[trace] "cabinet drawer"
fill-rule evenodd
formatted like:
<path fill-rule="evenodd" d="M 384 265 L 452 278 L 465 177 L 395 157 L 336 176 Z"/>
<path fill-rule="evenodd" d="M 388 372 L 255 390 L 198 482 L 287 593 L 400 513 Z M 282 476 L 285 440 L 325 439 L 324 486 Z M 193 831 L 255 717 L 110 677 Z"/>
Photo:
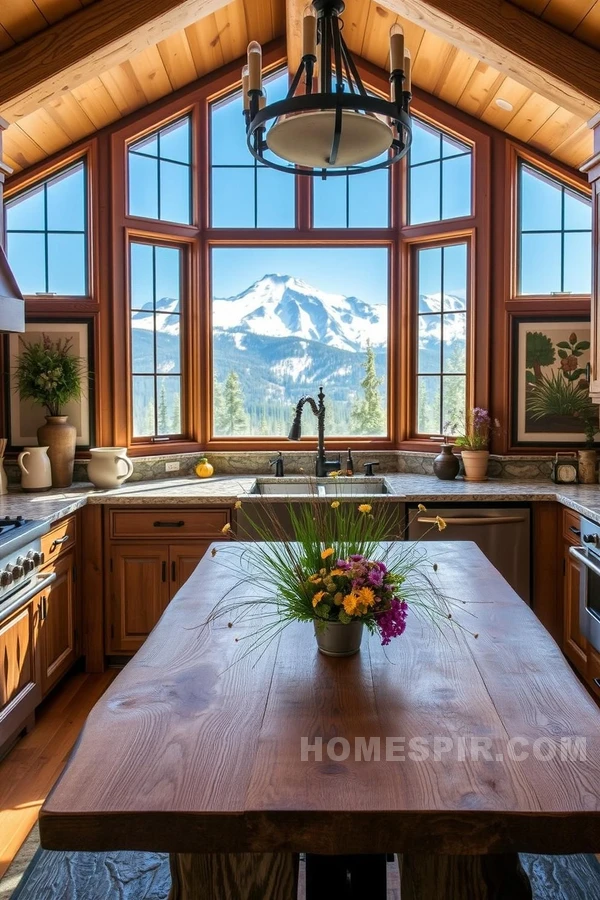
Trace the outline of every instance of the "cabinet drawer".
<path fill-rule="evenodd" d="M 110 535 L 112 539 L 153 538 L 166 542 L 176 539 L 192 537 L 202 537 L 214 540 L 222 537 L 222 527 L 230 522 L 231 512 L 228 508 L 206 509 L 202 510 L 185 508 L 165 508 L 159 509 L 149 507 L 138 510 L 110 510 Z"/>
<path fill-rule="evenodd" d="M 74 546 L 76 542 L 76 517 L 72 516 L 63 520 L 49 532 L 41 537 L 41 544 L 45 559 L 45 564 L 54 562 Z"/>
<path fill-rule="evenodd" d="M 575 532 L 579 532 L 581 527 L 581 519 L 579 514 L 567 508 L 563 508 L 563 536 L 572 543 L 580 543 L 580 536 Z"/>

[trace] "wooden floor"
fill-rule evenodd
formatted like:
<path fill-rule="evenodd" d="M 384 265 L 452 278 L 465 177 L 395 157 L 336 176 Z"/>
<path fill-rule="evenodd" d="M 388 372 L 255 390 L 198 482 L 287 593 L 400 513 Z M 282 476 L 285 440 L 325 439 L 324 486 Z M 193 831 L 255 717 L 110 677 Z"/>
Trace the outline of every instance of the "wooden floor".
<path fill-rule="evenodd" d="M 39 708 L 34 729 L 19 741 L 6 757 L 0 762 L 0 877 L 2 877 L 35 823 L 41 805 L 60 774 L 90 710 L 118 673 L 118 669 L 110 669 L 101 675 L 75 674 L 68 676 Z"/>

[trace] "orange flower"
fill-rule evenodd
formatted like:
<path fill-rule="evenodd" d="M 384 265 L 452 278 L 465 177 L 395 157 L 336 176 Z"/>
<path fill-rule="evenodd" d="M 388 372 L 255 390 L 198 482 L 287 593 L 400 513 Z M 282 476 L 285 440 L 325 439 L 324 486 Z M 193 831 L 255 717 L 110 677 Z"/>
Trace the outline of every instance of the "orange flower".
<path fill-rule="evenodd" d="M 324 561 L 325 560 L 332 556 L 334 552 L 333 548 L 327 548 L 321 552 L 321 557 Z"/>
<path fill-rule="evenodd" d="M 367 614 L 369 610 L 376 602 L 375 594 L 371 588 L 364 587 L 357 591 L 353 591 L 344 598 L 343 605 L 345 613 L 350 616 L 362 616 Z"/>
<path fill-rule="evenodd" d="M 312 603 L 314 609 L 321 601 L 326 592 L 324 591 L 318 591 L 314 596 L 312 600 Z"/>
<path fill-rule="evenodd" d="M 369 504 L 364 503 L 366 504 L 360 504 L 358 507 L 358 511 L 364 514 L 369 514 L 372 510 L 372 506 Z"/>

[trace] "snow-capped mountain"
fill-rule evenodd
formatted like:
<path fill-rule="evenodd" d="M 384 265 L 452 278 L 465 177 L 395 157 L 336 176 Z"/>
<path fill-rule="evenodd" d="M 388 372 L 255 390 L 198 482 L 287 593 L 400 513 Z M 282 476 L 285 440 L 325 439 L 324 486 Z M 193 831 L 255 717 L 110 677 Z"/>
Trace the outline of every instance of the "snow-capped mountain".
<path fill-rule="evenodd" d="M 385 307 L 371 305 L 358 298 L 324 292 L 299 279 L 285 275 L 269 274 L 264 276 L 239 295 L 225 299 L 215 299 L 213 303 L 213 327 L 215 331 L 234 332 L 238 334 L 238 349 L 243 349 L 242 333 L 275 338 L 295 338 L 307 341 L 316 341 L 329 347 L 356 353 L 364 350 L 369 340 L 374 347 L 384 344 L 387 338 L 387 311 Z"/>

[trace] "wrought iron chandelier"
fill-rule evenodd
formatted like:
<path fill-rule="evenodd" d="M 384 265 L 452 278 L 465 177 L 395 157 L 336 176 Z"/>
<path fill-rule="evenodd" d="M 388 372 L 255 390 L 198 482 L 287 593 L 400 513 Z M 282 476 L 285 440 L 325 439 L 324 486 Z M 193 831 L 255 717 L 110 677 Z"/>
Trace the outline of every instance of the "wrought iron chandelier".
<path fill-rule="evenodd" d="M 243 103 L 248 147 L 253 156 L 263 164 L 280 171 L 323 177 L 363 173 L 388 167 L 406 156 L 412 139 L 412 130 L 409 112 L 411 97 L 411 52 L 404 47 L 404 35 L 401 26 L 395 24 L 390 31 L 390 101 L 368 94 L 343 37 L 341 14 L 345 9 L 343 0 L 313 0 L 303 14 L 303 56 L 285 99 L 268 104 L 262 81 L 262 51 L 259 43 L 252 41 L 248 47 L 248 61 L 242 72 Z M 313 84 L 318 60 L 318 90 Z"/>

